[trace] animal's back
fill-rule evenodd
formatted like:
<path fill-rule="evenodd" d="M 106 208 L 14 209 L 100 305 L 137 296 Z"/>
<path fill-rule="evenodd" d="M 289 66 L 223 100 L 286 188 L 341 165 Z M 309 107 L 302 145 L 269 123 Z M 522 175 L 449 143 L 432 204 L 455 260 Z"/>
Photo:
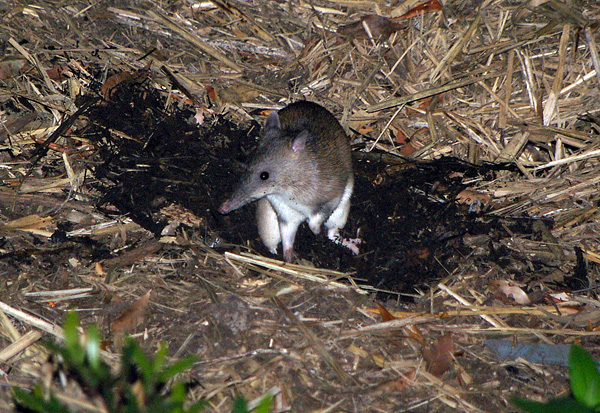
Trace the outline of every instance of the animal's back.
<path fill-rule="evenodd" d="M 310 137 L 306 143 L 306 149 L 317 164 L 317 168 L 321 173 L 321 177 L 327 177 L 334 181 L 339 181 L 345 185 L 352 173 L 351 149 L 348 137 L 336 118 L 326 109 L 317 103 L 306 101 L 298 101 L 287 106 L 278 112 L 280 119 L 283 136 L 293 137 L 305 130 L 309 131 Z"/>

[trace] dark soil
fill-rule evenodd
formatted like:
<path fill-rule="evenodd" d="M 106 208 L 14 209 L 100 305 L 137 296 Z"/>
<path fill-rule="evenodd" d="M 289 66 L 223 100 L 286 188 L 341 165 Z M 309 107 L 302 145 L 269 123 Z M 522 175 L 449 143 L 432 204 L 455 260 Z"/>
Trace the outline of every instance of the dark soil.
<path fill-rule="evenodd" d="M 422 97 L 402 111 L 384 138 L 392 143 L 369 150 L 392 116 L 392 111 L 367 112 L 382 99 L 393 99 L 476 75 L 494 52 L 500 56 L 490 71 L 506 72 L 506 52 L 490 40 L 489 27 L 507 12 L 511 46 L 534 57 L 558 48 L 565 13 L 552 2 L 531 9 L 495 1 L 475 14 L 475 5 L 445 0 L 442 10 L 413 16 L 406 25 L 377 18 L 386 39 L 371 39 L 362 33 L 361 17 L 383 6 L 322 1 L 309 6 L 299 2 L 234 2 L 253 19 L 222 6 L 199 10 L 187 3 L 153 4 L 135 1 L 50 3 L 14 1 L 1 5 L 0 64 L 0 303 L 7 316 L 0 334 L 0 353 L 26 332 L 43 331 L 46 339 L 61 340 L 46 325 L 61 325 L 68 310 L 76 310 L 84 324 L 99 324 L 108 352 L 117 355 L 123 334 L 131 334 L 151 354 L 164 342 L 174 360 L 192 354 L 199 360 L 184 379 L 191 399 L 209 399 L 212 411 L 230 411 L 235 394 L 254 400 L 273 389 L 280 411 L 516 411 L 509 401 L 516 395 L 543 399 L 568 392 L 567 367 L 519 360 L 500 360 L 485 344 L 486 337 L 532 343 L 580 343 L 598 356 L 596 291 L 582 291 L 600 279 L 594 247 L 597 243 L 597 164 L 594 156 L 576 163 L 539 170 L 563 146 L 565 157 L 594 147 L 599 133 L 593 113 L 595 90 L 569 92 L 588 105 L 560 102 L 565 124 L 542 125 L 540 109 L 527 107 L 531 98 L 515 66 L 511 104 L 522 118 L 501 125 L 496 94 L 506 91 L 499 80 L 490 99 L 481 80 L 436 94 L 429 108 Z M 299 266 L 279 262 L 259 241 L 252 203 L 224 217 L 216 209 L 232 191 L 259 142 L 265 111 L 304 98 L 321 102 L 350 129 L 356 178 L 351 211 L 343 236 L 362 239 L 359 256 L 302 226 L 295 240 Z M 71 397 L 84 397 L 66 385 L 45 353 L 31 344 L 11 359 L 0 358 L 0 372 L 7 378 L 0 390 L 0 411 L 13 409 L 11 388 L 43 382 Z M 473 41 L 435 83 L 424 80 L 479 14 L 486 14 Z M 197 40 L 234 59 L 229 63 L 206 52 L 150 12 L 171 17 L 184 16 Z M 524 151 L 536 159 L 528 164 L 520 154 L 503 162 L 491 148 L 503 149 L 523 131 L 531 134 Z M 449 334 L 452 342 L 451 361 L 441 374 L 432 374 L 436 363 L 423 359 L 426 351 L 446 353 L 436 345 Z M 557 65 L 551 52 L 534 70 L 542 96 L 549 88 Z M 399 156 L 401 130 L 418 149 L 430 145 L 438 156 Z M 518 287 L 531 301 L 524 305 L 494 286 L 497 280 Z M 540 45 L 524 27 L 554 27 Z M 474 134 L 498 138 L 489 147 L 468 139 Z M 593 70 L 586 53 L 578 50 L 579 67 Z M 36 57 L 41 66 L 23 56 L 16 44 Z M 340 35 L 325 28 L 351 25 Z M 145 306 L 136 301 L 148 293 L 150 298 Z M 123 321 L 133 308 L 139 317 Z M 424 129 L 444 125 L 434 135 Z M 511 184 L 504 196 L 493 193 Z M 430 142 L 441 130 L 446 138 Z M 564 302 L 549 294 L 565 293 Z M 324 77 L 333 83 L 319 86 Z"/>

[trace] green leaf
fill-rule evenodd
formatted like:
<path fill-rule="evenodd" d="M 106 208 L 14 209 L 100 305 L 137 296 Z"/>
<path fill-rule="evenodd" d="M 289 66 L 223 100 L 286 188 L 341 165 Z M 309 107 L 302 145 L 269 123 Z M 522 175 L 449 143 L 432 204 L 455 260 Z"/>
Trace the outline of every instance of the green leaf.
<path fill-rule="evenodd" d="M 87 359 L 93 371 L 97 373 L 100 373 L 102 362 L 100 352 L 100 341 L 101 343 L 100 334 L 98 328 L 94 325 L 90 325 L 87 330 L 87 334 L 86 351 Z"/>
<path fill-rule="evenodd" d="M 48 400 L 44 397 L 42 388 L 38 384 L 31 393 L 20 388 L 14 388 L 13 391 L 16 405 L 34 412 L 47 413 L 45 412 L 62 413 L 70 413 L 70 412 L 67 406 L 61 403 L 51 394 Z"/>
<path fill-rule="evenodd" d="M 168 381 L 168 380 L 173 378 L 177 375 L 184 372 L 193 366 L 196 360 L 195 356 L 191 356 L 181 359 L 168 366 L 162 371 L 160 372 L 159 377 L 159 381 L 164 382 Z"/>
<path fill-rule="evenodd" d="M 165 364 L 168 350 L 168 348 L 165 343 L 161 343 L 153 358 L 152 363 L 152 370 L 153 374 L 158 374 L 162 371 Z"/>
<path fill-rule="evenodd" d="M 176 382 L 178 383 L 174 383 L 171 389 L 169 397 L 170 401 L 175 405 L 183 406 L 183 404 L 185 400 L 186 395 L 186 391 L 184 383 L 180 382 Z"/>
<path fill-rule="evenodd" d="M 588 352 L 578 346 L 572 345 L 569 359 L 569 364 L 570 382 L 573 395 L 576 400 L 590 408 L 594 408 L 600 405 L 600 374 L 597 370 L 596 364 Z"/>
<path fill-rule="evenodd" d="M 133 339 L 129 339 L 127 345 L 129 348 L 131 356 L 131 360 L 136 367 L 138 371 L 142 376 L 145 387 L 149 385 L 154 382 L 153 378 L 155 374 L 153 367 L 153 362 L 146 355 L 140 346 Z"/>
<path fill-rule="evenodd" d="M 188 413 L 199 413 L 205 409 L 208 404 L 209 403 L 205 400 L 201 400 L 197 402 L 188 407 L 185 411 Z"/>
<path fill-rule="evenodd" d="M 136 372 L 136 366 L 133 353 L 134 353 L 135 345 L 129 338 L 127 338 L 124 345 L 121 350 L 121 360 L 120 364 L 121 376 L 122 379 L 128 381 L 132 381 Z"/>
<path fill-rule="evenodd" d="M 272 403 L 273 401 L 273 397 L 269 395 L 265 395 L 259 404 L 254 411 L 254 413 L 269 413 L 271 410 Z"/>
<path fill-rule="evenodd" d="M 43 411 L 44 403 L 43 397 L 38 397 L 32 392 L 28 392 L 21 388 L 14 388 L 13 390 L 15 405 L 25 407 L 34 411 Z"/>
<path fill-rule="evenodd" d="M 114 411 L 122 411 L 125 413 L 129 412 L 136 413 L 142 411 L 142 408 L 138 404 L 137 398 L 136 398 L 130 385 L 126 386 L 122 386 L 123 395 L 124 401 L 124 406 L 120 409 Z"/>
<path fill-rule="evenodd" d="M 80 388 L 90 396 L 101 399 L 109 412 L 136 413 L 141 411 L 179 413 L 189 412 L 198 413 L 205 409 L 208 404 L 207 400 L 201 400 L 185 408 L 184 404 L 188 395 L 188 389 L 184 383 L 180 381 L 173 383 L 170 389 L 167 385 L 173 378 L 187 370 L 194 364 L 196 357 L 190 356 L 167 365 L 168 347 L 162 343 L 154 355 L 148 357 L 136 341 L 128 337 L 122 349 L 121 365 L 117 376 L 101 357 L 101 337 L 98 329 L 94 324 L 87 327 L 85 348 L 81 343 L 78 330 L 80 323 L 76 312 L 70 312 L 66 315 L 64 324 L 65 336 L 64 346 L 51 342 L 46 345 L 52 353 L 60 355 L 63 362 L 58 366 L 71 379 L 78 383 Z M 32 412 L 45 412 L 68 413 L 70 409 L 58 401 L 51 392 L 47 396 L 39 385 L 32 393 L 15 387 L 14 392 L 15 405 Z M 132 385 L 137 382 L 141 383 L 144 401 L 144 406 L 139 406 Z M 247 412 L 245 401 L 241 398 L 237 412 Z"/>
<path fill-rule="evenodd" d="M 68 355 L 67 357 L 71 359 L 75 364 L 80 365 L 82 364 L 85 356 L 83 349 L 79 341 L 79 332 L 78 334 L 79 321 L 78 314 L 74 311 L 69 311 L 66 316 L 64 324 L 65 349 Z"/>
<path fill-rule="evenodd" d="M 234 403 L 232 410 L 232 413 L 249 413 L 246 400 L 243 396 L 239 396 L 235 398 Z"/>

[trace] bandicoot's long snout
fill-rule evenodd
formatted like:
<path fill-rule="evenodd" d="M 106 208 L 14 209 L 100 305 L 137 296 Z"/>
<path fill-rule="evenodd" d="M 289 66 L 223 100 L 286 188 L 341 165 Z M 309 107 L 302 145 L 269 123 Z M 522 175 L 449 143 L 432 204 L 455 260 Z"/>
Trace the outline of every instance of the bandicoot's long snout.
<path fill-rule="evenodd" d="M 223 202 L 217 211 L 221 214 L 227 214 L 231 212 L 235 209 L 231 200 L 226 200 L 228 201 Z"/>
<path fill-rule="evenodd" d="M 222 203 L 218 210 L 222 214 L 228 214 L 235 210 L 237 210 L 255 199 L 248 195 L 247 191 L 243 191 L 237 190 L 231 197 Z"/>
<path fill-rule="evenodd" d="M 222 203 L 218 210 L 222 214 L 228 214 L 244 206 L 249 203 L 254 201 L 267 194 L 265 192 L 260 186 L 257 191 L 257 184 L 244 179 L 238 186 L 230 197 Z"/>

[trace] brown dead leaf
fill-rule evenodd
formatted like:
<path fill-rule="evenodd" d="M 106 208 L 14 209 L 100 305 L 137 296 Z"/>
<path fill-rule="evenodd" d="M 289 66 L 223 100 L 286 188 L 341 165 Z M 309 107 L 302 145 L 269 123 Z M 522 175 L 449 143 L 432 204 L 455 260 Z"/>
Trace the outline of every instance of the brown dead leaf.
<path fill-rule="evenodd" d="M 414 248 L 406 252 L 407 257 L 408 261 L 412 264 L 420 264 L 420 263 L 429 259 L 431 253 L 429 249 L 426 247 L 422 247 L 424 248 Z"/>
<path fill-rule="evenodd" d="M 104 269 L 104 268 L 100 262 L 96 262 L 95 267 L 95 274 L 99 276 L 106 276 L 107 274 L 107 273 Z"/>
<path fill-rule="evenodd" d="M 413 154 L 416 150 L 416 148 L 409 142 L 400 149 L 400 155 L 405 156 L 409 156 Z"/>
<path fill-rule="evenodd" d="M 387 322 L 385 321 L 390 321 L 396 319 L 393 315 L 378 302 L 376 302 L 382 321 Z"/>
<path fill-rule="evenodd" d="M 454 349 L 453 340 L 451 334 L 446 334 L 438 339 L 423 351 L 423 357 L 427 364 L 427 371 L 435 376 L 440 377 L 452 367 Z"/>
<path fill-rule="evenodd" d="M 476 202 L 479 202 L 486 206 L 490 202 L 491 198 L 489 194 L 482 193 L 471 189 L 466 189 L 457 194 L 456 199 L 457 203 L 468 205 L 470 205 Z"/>
<path fill-rule="evenodd" d="M 415 340 L 424 345 L 425 341 L 419 329 L 414 325 L 407 325 L 402 328 L 402 336 L 411 338 Z M 381 317 L 383 322 L 391 321 L 398 318 L 391 313 L 379 303 L 377 302 L 378 311 Z M 398 336 L 398 333 L 392 333 L 392 336 Z M 409 316 L 414 314 L 411 313 L 406 313 Z"/>
<path fill-rule="evenodd" d="M 11 59 L 9 60 L 0 61 L 0 80 L 7 80 L 17 76 L 24 72 L 27 67 L 27 61 L 24 59 Z"/>
<path fill-rule="evenodd" d="M 360 134 L 365 135 L 374 131 L 373 127 L 371 126 L 364 126 L 360 128 L 359 127 L 358 131 Z"/>
<path fill-rule="evenodd" d="M 405 107 L 406 113 L 408 116 L 417 115 L 421 115 L 422 112 L 416 109 L 409 105 L 408 105 Z"/>
<path fill-rule="evenodd" d="M 216 103 L 217 101 L 217 96 L 214 87 L 210 86 L 206 86 L 206 91 L 208 96 L 211 101 Z"/>
<path fill-rule="evenodd" d="M 123 336 L 127 333 L 133 331 L 138 326 L 144 322 L 144 314 L 149 302 L 150 295 L 152 290 L 149 290 L 145 295 L 141 297 L 128 308 L 116 319 L 111 324 L 111 331 L 113 335 L 116 346 L 120 348 L 123 343 Z"/>
<path fill-rule="evenodd" d="M 378 386 L 377 390 L 385 392 L 400 391 L 412 385 L 414 380 L 416 376 L 416 369 L 413 369 L 402 377 L 399 377 L 394 380 L 386 382 Z"/>
<path fill-rule="evenodd" d="M 0 229 L 10 230 L 21 229 L 19 230 L 33 229 L 37 229 L 42 228 L 52 223 L 52 217 L 43 217 L 43 218 L 36 214 L 33 214 L 6 222 L 0 225 Z"/>
<path fill-rule="evenodd" d="M 401 144 L 399 145 L 407 144 L 409 141 L 409 139 L 407 135 L 400 129 L 398 129 L 396 133 L 395 138 L 396 143 Z"/>
<path fill-rule="evenodd" d="M 395 20 L 402 20 L 411 18 L 417 16 L 421 14 L 429 13 L 442 10 L 442 6 L 438 0 L 429 0 L 413 8 L 407 12 L 400 16 L 392 18 Z"/>
<path fill-rule="evenodd" d="M 416 150 L 415 146 L 410 142 L 410 139 L 402 129 L 398 129 L 395 134 L 395 142 L 399 145 L 403 145 L 400 150 L 400 154 L 403 156 L 409 156 L 415 152 Z"/>
<path fill-rule="evenodd" d="M 409 337 L 425 346 L 425 339 L 416 325 L 407 325 L 407 326 L 403 328 L 404 333 Z"/>
<path fill-rule="evenodd" d="M 508 299 L 507 301 L 513 301 L 518 304 L 530 304 L 530 300 L 528 296 L 518 283 L 513 281 L 503 280 L 494 280 L 490 283 L 490 287 L 494 290 L 500 292 L 502 295 L 499 297 L 504 297 Z"/>
<path fill-rule="evenodd" d="M 422 110 L 427 110 L 430 106 L 432 102 L 433 98 L 434 97 L 428 97 L 419 101 L 418 108 Z M 438 98 L 443 97 L 443 94 L 439 94 L 441 95 L 437 95 Z"/>
<path fill-rule="evenodd" d="M 47 75 L 48 74 L 49 78 L 58 82 L 62 81 L 63 79 L 63 75 L 67 76 L 72 75 L 72 73 L 71 68 L 67 65 L 57 65 L 50 69 L 46 70 Z"/>
<path fill-rule="evenodd" d="M 111 96 L 116 90 L 119 85 L 124 84 L 133 84 L 140 83 L 144 82 L 147 78 L 150 71 L 151 61 L 145 67 L 139 70 L 132 72 L 127 72 L 125 71 L 117 73 L 108 78 L 102 86 L 101 89 L 101 93 L 103 97 L 106 101 L 110 100 Z"/>
<path fill-rule="evenodd" d="M 129 251 L 128 251 L 117 257 L 109 259 L 104 262 L 105 267 L 108 267 L 109 272 L 121 267 L 126 267 L 131 265 L 160 250 L 163 246 L 163 244 L 156 240 L 150 240 L 145 243 Z"/>
<path fill-rule="evenodd" d="M 361 17 L 360 20 L 341 27 L 337 31 L 340 35 L 358 39 L 371 38 L 376 40 L 381 39 L 386 40 L 392 33 L 406 28 L 408 24 L 403 24 L 397 23 L 385 17 L 375 14 L 370 14 Z"/>

